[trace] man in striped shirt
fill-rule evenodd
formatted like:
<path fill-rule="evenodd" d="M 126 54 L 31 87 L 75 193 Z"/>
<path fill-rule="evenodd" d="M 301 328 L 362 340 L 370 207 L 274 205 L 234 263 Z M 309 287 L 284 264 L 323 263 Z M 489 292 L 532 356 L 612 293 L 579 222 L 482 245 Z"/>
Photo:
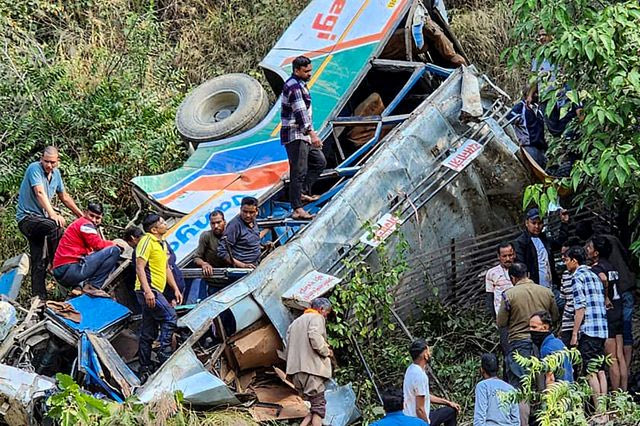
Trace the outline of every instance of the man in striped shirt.
<path fill-rule="evenodd" d="M 298 56 L 292 63 L 293 73 L 289 79 L 285 82 L 282 93 L 281 124 L 281 142 L 285 147 L 289 161 L 290 175 L 289 196 L 293 211 L 292 218 L 297 219 L 312 219 L 311 215 L 302 208 L 304 202 L 317 200 L 317 196 L 312 196 L 312 186 L 326 166 L 326 160 L 322 151 L 322 142 L 313 129 L 312 116 L 311 97 L 306 84 L 311 77 L 312 69 L 311 61 L 306 56 Z"/>

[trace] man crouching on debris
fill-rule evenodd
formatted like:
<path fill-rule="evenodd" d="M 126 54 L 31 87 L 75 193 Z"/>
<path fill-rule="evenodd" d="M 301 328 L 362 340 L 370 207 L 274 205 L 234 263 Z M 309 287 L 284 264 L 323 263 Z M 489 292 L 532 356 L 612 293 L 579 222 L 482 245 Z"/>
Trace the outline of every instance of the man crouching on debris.
<path fill-rule="evenodd" d="M 151 351 L 153 342 L 157 335 L 159 343 L 158 362 L 161 366 L 171 355 L 171 344 L 173 332 L 176 327 L 177 316 L 174 308 L 163 294 L 167 282 L 173 288 L 177 305 L 182 303 L 182 295 L 176 283 L 168 262 L 168 244 L 162 239 L 168 228 L 163 218 L 156 214 L 148 214 L 143 221 L 143 228 L 146 233 L 140 240 L 136 248 L 136 282 L 135 286 L 136 296 L 142 309 L 142 322 L 138 353 L 140 365 L 139 375 L 141 380 L 145 380 L 153 370 L 151 360 Z M 158 327 L 161 329 L 158 337 Z"/>
<path fill-rule="evenodd" d="M 315 298 L 311 304 L 311 308 L 305 310 L 303 315 L 292 322 L 287 331 L 286 346 L 287 354 L 286 358 L 287 364 L 286 373 L 292 377 L 292 381 L 305 400 L 311 403 L 310 413 L 305 417 L 300 426 L 312 425 L 317 426 L 321 425 L 326 412 L 325 387 L 326 380 L 331 378 L 332 370 L 330 357 L 334 356 L 327 342 L 325 320 L 331 311 L 331 304 L 327 298 Z"/>

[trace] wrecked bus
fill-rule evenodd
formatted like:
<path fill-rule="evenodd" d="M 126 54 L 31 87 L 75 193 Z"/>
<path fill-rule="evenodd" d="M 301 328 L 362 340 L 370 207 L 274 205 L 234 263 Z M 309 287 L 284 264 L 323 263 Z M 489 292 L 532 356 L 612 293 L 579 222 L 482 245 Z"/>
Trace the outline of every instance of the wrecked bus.
<path fill-rule="evenodd" d="M 312 58 L 315 74 L 309 85 L 314 104 L 314 125 L 323 141 L 329 165 L 318 184 L 322 197 L 306 207 L 317 216 L 311 222 L 292 220 L 286 195 L 288 158 L 279 140 L 279 101 L 269 111 L 263 94 L 255 94 L 255 81 L 226 77 L 196 88 L 177 112 L 177 128 L 194 151 L 182 168 L 162 175 L 134 178 L 134 194 L 174 220 L 168 239 L 193 289 L 208 287 L 199 270 L 189 265 L 200 234 L 209 227 L 208 213 L 215 208 L 223 210 L 228 221 L 238 213 L 241 197 L 251 194 L 260 200 L 259 224 L 276 247 L 252 272 L 230 268 L 216 271 L 221 290 L 191 291 L 186 306 L 179 307 L 177 351 L 142 385 L 136 375 L 137 325 L 139 319 L 118 274 L 114 274 L 110 283 L 115 299 L 91 299 L 87 294 L 67 301 L 81 318 L 71 318 L 50 308 L 41 316 L 31 309 L 0 346 L 0 379 L 12 380 L 16 387 L 0 390 L 0 398 L 11 402 L 12 411 L 30 415 L 34 407 L 16 396 L 21 384 L 44 383 L 55 370 L 71 374 L 86 388 L 118 401 L 134 394 L 143 403 L 180 389 L 189 403 L 206 407 L 250 402 L 251 415 L 260 420 L 304 417 L 306 407 L 285 379 L 279 354 L 288 325 L 311 299 L 327 293 L 349 275 L 344 260 L 366 259 L 383 239 L 391 239 L 400 228 L 416 253 L 443 246 L 452 238 L 487 232 L 512 223 L 508 207 L 517 203 L 514 193 L 528 182 L 528 174 L 516 155 L 518 148 L 509 135 L 507 96 L 471 66 L 454 69 L 425 28 L 436 23 L 458 56 L 465 57 L 441 12 L 418 1 L 400 0 L 355 2 L 315 0 L 298 16 L 260 65 L 276 96 L 290 72 L 290 61 L 302 53 Z M 331 385 L 327 392 L 327 424 L 343 425 L 358 417 L 351 385 Z M 240 96 L 252 92 L 249 111 Z M 117 272 L 126 269 L 126 260 Z"/>

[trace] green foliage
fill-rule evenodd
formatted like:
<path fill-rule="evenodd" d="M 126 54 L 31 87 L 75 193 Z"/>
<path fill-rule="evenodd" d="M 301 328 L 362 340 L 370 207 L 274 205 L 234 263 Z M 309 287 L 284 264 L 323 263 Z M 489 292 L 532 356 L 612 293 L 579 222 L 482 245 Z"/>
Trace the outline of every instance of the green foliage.
<path fill-rule="evenodd" d="M 64 374 L 58 373 L 56 377 L 60 391 L 48 398 L 47 404 L 51 407 L 48 413 L 48 417 L 57 420 L 61 426 L 88 425 L 96 424 L 102 418 L 110 414 L 110 403 L 83 392 L 70 376 Z"/>
<path fill-rule="evenodd" d="M 527 402 L 535 412 L 537 420 L 541 426 L 587 426 L 592 423 L 584 408 L 591 400 L 593 393 L 585 377 L 580 377 L 577 382 L 573 383 L 558 380 L 551 384 L 543 391 L 539 391 L 536 387 L 536 377 L 552 372 L 556 378 L 563 374 L 563 363 L 565 359 L 569 358 L 574 366 L 580 364 L 581 358 L 579 351 L 573 348 L 552 353 L 541 360 L 535 357 L 524 357 L 516 353 L 514 357 L 515 361 L 524 368 L 526 372 L 521 381 L 522 386 L 519 390 L 498 394 L 502 405 L 506 405 L 520 402 Z M 634 403 L 630 395 L 625 392 L 615 392 L 612 394 L 599 397 L 597 410 L 593 417 L 600 417 L 606 414 L 613 423 L 606 424 L 625 425 L 637 424 L 640 415 L 640 406 Z M 611 365 L 611 356 L 607 355 L 592 360 L 587 367 L 588 374 L 601 370 L 603 365 Z"/>
<path fill-rule="evenodd" d="M 566 102 L 560 111 L 563 117 L 572 105 L 582 105 L 581 120 L 574 120 L 573 125 L 578 131 L 578 141 L 560 139 L 553 142 L 554 147 L 564 151 L 576 150 L 583 157 L 574 165 L 570 178 L 563 179 L 562 185 L 581 190 L 578 194 L 580 200 L 595 196 L 611 205 L 617 202 L 632 206 L 630 221 L 636 219 L 640 213 L 640 134 L 638 130 L 640 111 L 640 57 L 638 53 L 640 34 L 637 30 L 640 20 L 640 5 L 635 1 L 617 2 L 613 1 L 593 2 L 586 0 L 563 0 L 551 2 L 538 2 L 527 0 L 515 0 L 513 7 L 517 22 L 514 32 L 520 43 L 504 52 L 511 67 L 528 68 L 533 59 L 539 64 L 546 59 L 554 66 L 553 72 L 534 72 L 532 79 L 539 83 L 541 97 L 546 103 L 547 114 L 559 99 Z M 541 28 L 552 38 L 547 44 L 537 44 L 535 38 Z"/>

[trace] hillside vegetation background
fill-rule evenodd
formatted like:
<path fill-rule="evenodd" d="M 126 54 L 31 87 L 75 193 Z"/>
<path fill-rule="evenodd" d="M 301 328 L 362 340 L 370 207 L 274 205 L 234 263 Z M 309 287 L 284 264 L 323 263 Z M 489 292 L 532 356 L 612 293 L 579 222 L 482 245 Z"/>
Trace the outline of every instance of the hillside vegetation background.
<path fill-rule="evenodd" d="M 69 192 L 83 205 L 89 199 L 102 201 L 109 209 L 105 223 L 123 226 L 137 209 L 128 182 L 133 176 L 161 173 L 178 167 L 188 156 L 174 128 L 174 111 L 187 92 L 196 85 L 214 76 L 231 72 L 244 72 L 263 79 L 257 64 L 308 2 L 291 0 L 175 0 L 171 1 L 83 0 L 52 1 L 48 0 L 0 0 L 0 166 L 0 260 L 26 250 L 26 242 L 19 233 L 14 218 L 17 193 L 26 166 L 37 159 L 44 145 L 57 145 L 61 151 L 61 169 Z M 499 62 L 499 53 L 509 42 L 508 32 L 512 21 L 508 6 L 501 2 L 466 2 L 457 0 L 449 5 L 453 27 L 474 63 L 512 91 L 518 84 Z M 108 234 L 117 234 L 117 228 L 109 228 Z"/>

